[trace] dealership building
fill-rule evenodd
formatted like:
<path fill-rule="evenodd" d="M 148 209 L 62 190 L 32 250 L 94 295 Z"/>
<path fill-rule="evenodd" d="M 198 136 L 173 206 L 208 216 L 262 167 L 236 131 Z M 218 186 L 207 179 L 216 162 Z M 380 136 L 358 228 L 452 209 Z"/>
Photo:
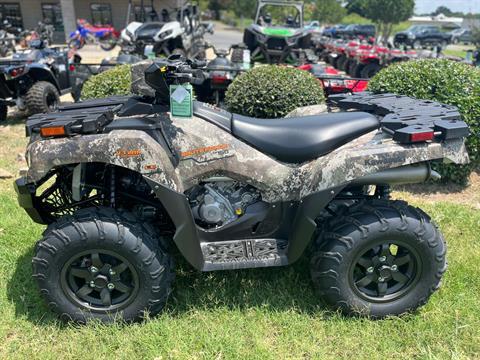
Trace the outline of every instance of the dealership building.
<path fill-rule="evenodd" d="M 142 5 L 143 7 L 143 13 L 151 11 L 153 5 L 158 13 L 165 8 L 170 10 L 180 6 L 181 0 L 137 0 L 0 0 L 0 21 L 7 20 L 16 27 L 27 29 L 34 29 L 37 25 L 39 21 L 47 21 L 54 25 L 55 29 L 54 41 L 63 42 L 70 32 L 75 30 L 76 26 L 76 19 L 85 19 L 95 25 L 112 25 L 119 30 L 126 26 L 127 21 L 140 20 L 142 15 Z"/>

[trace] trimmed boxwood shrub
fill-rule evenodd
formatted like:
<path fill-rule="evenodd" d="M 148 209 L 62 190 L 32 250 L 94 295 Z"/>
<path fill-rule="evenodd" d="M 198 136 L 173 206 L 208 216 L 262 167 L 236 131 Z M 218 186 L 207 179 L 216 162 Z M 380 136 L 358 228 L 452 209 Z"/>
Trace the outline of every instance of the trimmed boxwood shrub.
<path fill-rule="evenodd" d="M 127 95 L 131 93 L 131 65 L 120 65 L 103 72 L 90 78 L 84 83 L 81 95 L 82 100 L 90 99 L 103 98 L 116 95 Z"/>
<path fill-rule="evenodd" d="M 411 61 L 392 65 L 382 70 L 372 78 L 368 86 L 370 90 L 376 93 L 384 93 L 389 92 L 424 99 L 433 100 L 458 107 L 464 119 L 469 125 L 472 133 L 467 140 L 467 146 L 471 161 L 469 165 L 461 166 L 450 164 L 435 164 L 435 169 L 441 173 L 444 180 L 462 184 L 466 184 L 472 169 L 480 169 L 480 70 L 463 63 L 459 63 L 444 59 L 422 59 L 424 60 Z"/>
<path fill-rule="evenodd" d="M 322 86 L 318 80 L 308 72 L 294 68 L 282 66 L 270 65 L 266 65 L 251 69 L 245 73 L 238 76 L 229 87 L 226 94 L 226 105 L 230 111 L 244 115 L 261 118 L 275 118 L 284 116 L 293 110 L 299 107 L 323 103 L 325 99 Z"/>

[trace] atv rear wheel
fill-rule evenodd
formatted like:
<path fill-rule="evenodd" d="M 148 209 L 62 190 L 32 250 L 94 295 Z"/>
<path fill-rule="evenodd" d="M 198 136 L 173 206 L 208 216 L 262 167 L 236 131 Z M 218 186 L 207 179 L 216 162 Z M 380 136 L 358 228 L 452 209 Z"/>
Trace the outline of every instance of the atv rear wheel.
<path fill-rule="evenodd" d="M 89 208 L 81 210 L 50 225 L 44 233 L 42 239 L 37 243 L 33 260 L 33 274 L 46 301 L 65 320 L 85 322 L 94 318 L 104 322 L 111 322 L 116 318 L 128 321 L 135 321 L 144 317 L 145 311 L 155 314 L 162 310 L 170 293 L 173 277 L 171 256 L 163 249 L 152 228 L 140 224 L 134 216 L 105 208 Z"/>
<path fill-rule="evenodd" d="M 315 249 L 311 262 L 311 273 L 314 284 L 323 298 L 328 304 L 349 314 L 360 314 L 380 318 L 391 315 L 399 315 L 412 311 L 425 304 L 434 291 L 438 289 L 441 278 L 446 269 L 446 261 L 445 257 L 446 247 L 441 233 L 424 212 L 399 201 L 376 200 L 363 202 L 342 210 L 325 227 L 316 242 Z"/>
<path fill-rule="evenodd" d="M 372 77 L 382 69 L 382 67 L 377 63 L 373 62 L 366 65 L 365 65 L 361 71 L 360 76 L 363 78 L 367 78 L 367 79 Z"/>
<path fill-rule="evenodd" d="M 345 71 L 346 69 L 345 67 L 348 59 L 347 58 L 345 55 L 340 55 L 338 58 L 336 63 L 337 67 L 338 70 Z"/>
<path fill-rule="evenodd" d="M 33 84 L 26 94 L 25 100 L 26 104 L 29 114 L 44 113 L 48 113 L 56 110 L 60 101 L 60 97 L 59 93 L 57 89 L 54 85 L 49 82 L 44 81 L 40 81 Z"/>
<path fill-rule="evenodd" d="M 3 104 L 0 104 L 0 123 L 6 121 L 8 112 L 8 108 L 7 105 Z"/>

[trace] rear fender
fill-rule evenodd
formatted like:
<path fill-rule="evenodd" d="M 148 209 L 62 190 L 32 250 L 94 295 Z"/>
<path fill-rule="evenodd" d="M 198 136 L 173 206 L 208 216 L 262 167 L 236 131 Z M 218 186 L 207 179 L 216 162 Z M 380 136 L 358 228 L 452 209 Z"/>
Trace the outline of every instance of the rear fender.
<path fill-rule="evenodd" d="M 28 75 L 32 78 L 37 81 L 46 81 L 52 83 L 57 89 L 59 91 L 61 90 L 58 82 L 56 78 L 53 74 L 51 70 L 46 65 L 42 64 L 34 64 L 29 66 L 29 70 Z"/>

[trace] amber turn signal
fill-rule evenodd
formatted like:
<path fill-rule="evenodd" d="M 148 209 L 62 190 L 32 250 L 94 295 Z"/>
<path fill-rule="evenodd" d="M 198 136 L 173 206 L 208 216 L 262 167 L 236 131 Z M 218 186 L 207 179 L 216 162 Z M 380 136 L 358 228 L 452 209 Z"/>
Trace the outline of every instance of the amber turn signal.
<path fill-rule="evenodd" d="M 40 129 L 40 133 L 42 137 L 62 136 L 63 136 L 67 133 L 65 133 L 65 128 L 62 126 L 56 126 L 54 127 L 44 127 Z"/>

